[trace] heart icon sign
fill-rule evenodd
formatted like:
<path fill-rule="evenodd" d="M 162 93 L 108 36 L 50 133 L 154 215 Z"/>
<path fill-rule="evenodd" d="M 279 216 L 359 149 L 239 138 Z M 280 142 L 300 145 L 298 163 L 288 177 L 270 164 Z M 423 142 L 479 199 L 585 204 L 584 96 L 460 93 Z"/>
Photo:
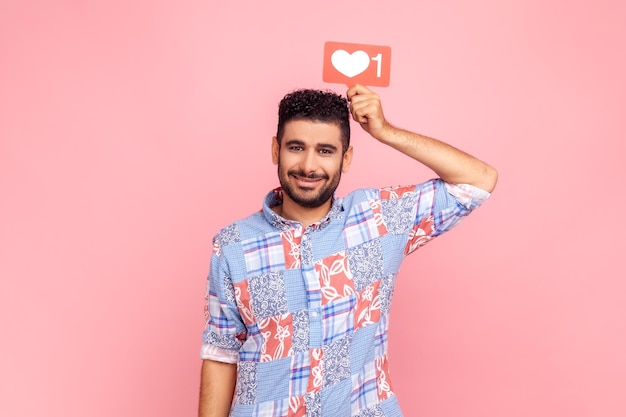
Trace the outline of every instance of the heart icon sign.
<path fill-rule="evenodd" d="M 322 77 L 325 82 L 346 84 L 348 87 L 358 84 L 369 86 L 388 86 L 390 79 L 390 70 L 391 48 L 388 46 L 335 42 L 328 41 L 324 45 Z"/>
<path fill-rule="evenodd" d="M 370 66 L 370 56 L 364 51 L 360 50 L 356 51 L 351 54 L 341 48 L 332 53 L 331 58 L 331 62 L 334 68 L 342 74 L 350 78 L 362 73 Z"/>

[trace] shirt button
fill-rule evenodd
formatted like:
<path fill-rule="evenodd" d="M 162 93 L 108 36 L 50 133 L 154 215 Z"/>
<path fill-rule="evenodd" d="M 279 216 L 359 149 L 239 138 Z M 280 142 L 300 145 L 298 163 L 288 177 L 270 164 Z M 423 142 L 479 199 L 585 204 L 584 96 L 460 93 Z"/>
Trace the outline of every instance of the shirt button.
<path fill-rule="evenodd" d="M 316 311 L 312 311 L 311 313 L 311 317 L 316 318 L 317 318 L 318 314 L 318 312 Z"/>

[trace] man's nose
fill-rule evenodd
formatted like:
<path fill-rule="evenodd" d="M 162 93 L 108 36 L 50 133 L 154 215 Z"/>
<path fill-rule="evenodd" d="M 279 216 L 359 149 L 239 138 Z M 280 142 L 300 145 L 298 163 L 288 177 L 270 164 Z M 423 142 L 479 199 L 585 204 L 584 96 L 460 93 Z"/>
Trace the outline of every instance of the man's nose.
<path fill-rule="evenodd" d="M 317 169 L 317 154 L 315 150 L 311 149 L 305 153 L 302 163 L 302 167 L 303 171 L 307 174 L 315 172 Z"/>

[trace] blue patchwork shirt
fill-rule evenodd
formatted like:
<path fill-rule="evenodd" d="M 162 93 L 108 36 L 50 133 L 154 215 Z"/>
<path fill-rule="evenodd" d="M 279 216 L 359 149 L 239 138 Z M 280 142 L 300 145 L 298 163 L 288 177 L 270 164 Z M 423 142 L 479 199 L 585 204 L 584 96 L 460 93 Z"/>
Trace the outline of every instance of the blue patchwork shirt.
<path fill-rule="evenodd" d="M 236 417 L 312 417 L 381 416 L 396 417 L 402 415 L 389 376 L 387 343 L 390 305 L 397 273 L 404 257 L 453 227 L 489 197 L 489 193 L 469 185 L 454 185 L 435 179 L 418 185 L 377 189 L 359 189 L 342 198 L 334 196 L 331 209 L 324 219 L 305 228 L 300 223 L 282 218 L 271 209 L 282 202 L 282 190 L 276 188 L 266 196 L 262 210 L 224 228 L 215 236 L 207 290 L 206 319 L 201 358 L 238 364 L 237 383 L 230 415 Z"/>

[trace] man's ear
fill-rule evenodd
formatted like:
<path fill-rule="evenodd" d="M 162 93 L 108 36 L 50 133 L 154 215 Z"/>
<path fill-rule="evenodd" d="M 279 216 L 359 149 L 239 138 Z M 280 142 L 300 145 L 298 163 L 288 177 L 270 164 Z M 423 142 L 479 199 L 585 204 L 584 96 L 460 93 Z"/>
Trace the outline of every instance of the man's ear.
<path fill-rule="evenodd" d="M 279 156 L 280 146 L 278 140 L 278 139 L 275 135 L 272 139 L 272 161 L 274 165 L 277 165 L 279 160 Z"/>
<path fill-rule="evenodd" d="M 342 171 L 344 173 L 348 172 L 349 169 L 352 161 L 353 153 L 353 147 L 349 146 L 342 158 L 343 158 Z"/>

